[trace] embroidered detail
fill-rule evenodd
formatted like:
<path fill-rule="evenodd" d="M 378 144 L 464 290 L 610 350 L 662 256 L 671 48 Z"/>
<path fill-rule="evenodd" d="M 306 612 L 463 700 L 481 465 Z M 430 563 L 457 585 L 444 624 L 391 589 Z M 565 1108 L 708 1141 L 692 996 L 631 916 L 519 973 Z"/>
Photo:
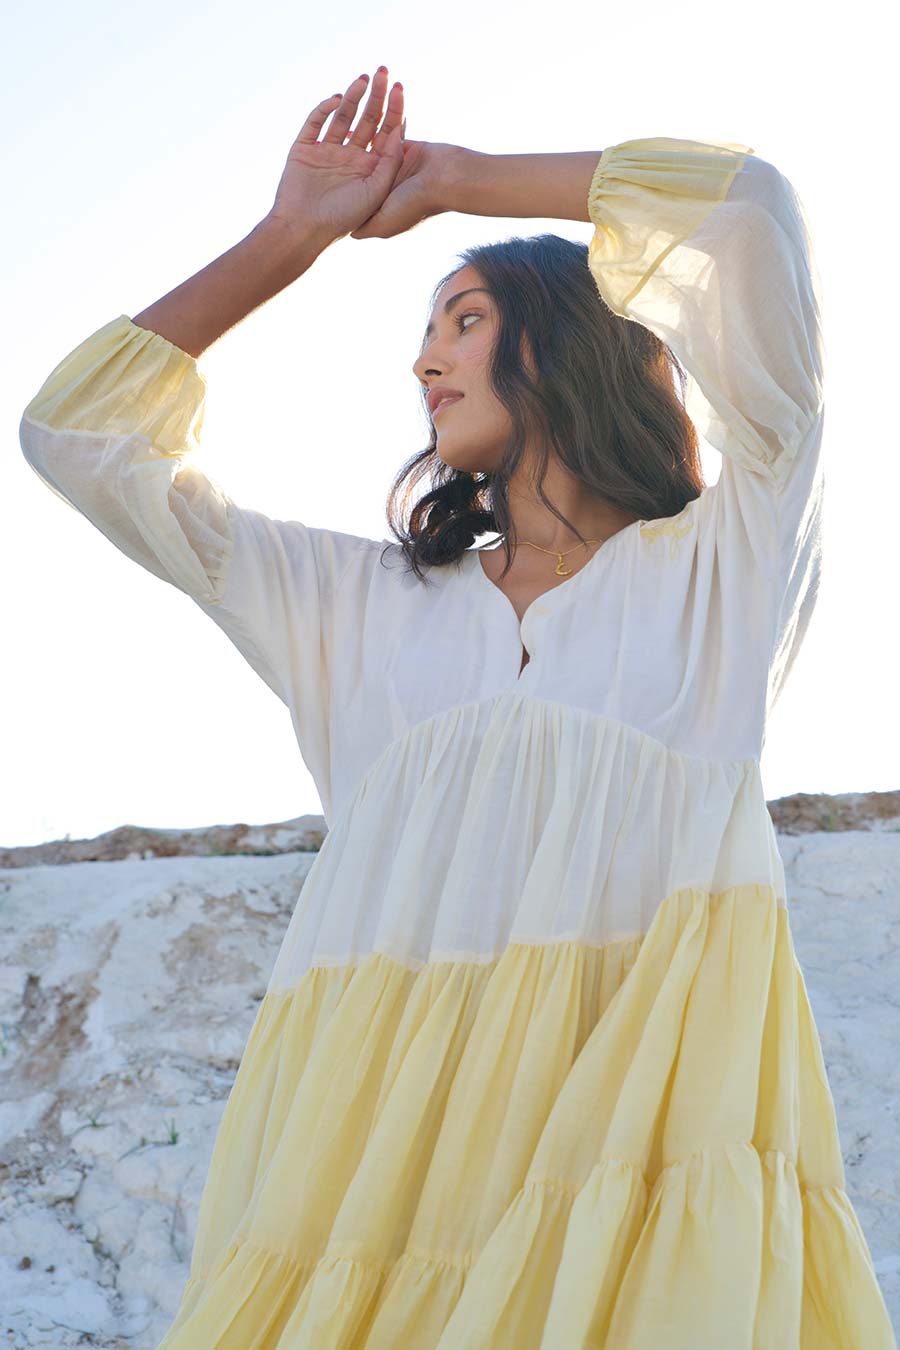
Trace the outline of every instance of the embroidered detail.
<path fill-rule="evenodd" d="M 692 531 L 694 523 L 692 519 L 683 519 L 691 504 L 673 518 L 652 522 L 641 525 L 640 532 L 642 538 L 652 541 L 665 536 L 670 537 L 669 555 L 674 558 L 679 550 L 679 541 Z"/>

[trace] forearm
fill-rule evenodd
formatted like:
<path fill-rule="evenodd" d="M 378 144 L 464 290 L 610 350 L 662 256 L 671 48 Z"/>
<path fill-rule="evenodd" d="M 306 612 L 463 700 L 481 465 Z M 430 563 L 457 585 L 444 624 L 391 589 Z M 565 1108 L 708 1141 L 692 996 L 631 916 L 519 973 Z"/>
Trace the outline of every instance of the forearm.
<path fill-rule="evenodd" d="M 132 318 L 136 325 L 158 333 L 195 358 L 238 322 L 303 274 L 331 241 L 312 234 L 300 236 L 283 222 L 266 216 L 244 239 L 179 286 Z"/>
<path fill-rule="evenodd" d="M 590 185 L 602 151 L 495 155 L 478 152 L 464 147 L 455 147 L 446 177 L 444 209 L 468 214 L 488 216 L 556 218 L 590 222 L 587 203 Z"/>

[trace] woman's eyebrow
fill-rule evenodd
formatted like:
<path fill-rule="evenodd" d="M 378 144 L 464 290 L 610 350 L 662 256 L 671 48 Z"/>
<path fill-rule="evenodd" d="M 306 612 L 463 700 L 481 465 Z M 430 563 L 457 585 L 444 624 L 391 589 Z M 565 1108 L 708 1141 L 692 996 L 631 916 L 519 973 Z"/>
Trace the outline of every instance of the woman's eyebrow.
<path fill-rule="evenodd" d="M 466 295 L 475 291 L 483 291 L 488 294 L 487 288 L 481 287 L 472 287 L 461 291 L 455 294 L 446 301 L 444 305 L 444 313 L 449 314 L 454 305 Z M 433 331 L 434 325 L 429 323 L 426 329 L 422 344 L 423 346 Z"/>

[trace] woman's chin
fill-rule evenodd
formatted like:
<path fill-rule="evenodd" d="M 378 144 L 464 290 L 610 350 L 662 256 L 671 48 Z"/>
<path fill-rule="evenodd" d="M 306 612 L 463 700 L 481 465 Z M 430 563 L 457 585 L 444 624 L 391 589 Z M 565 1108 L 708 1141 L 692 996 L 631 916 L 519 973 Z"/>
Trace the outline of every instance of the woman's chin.
<path fill-rule="evenodd" d="M 448 467 L 457 471 L 469 474 L 480 474 L 484 472 L 484 466 L 474 454 L 466 454 L 464 450 L 456 453 L 439 439 L 435 448 L 438 456 L 443 462 Z"/>
<path fill-rule="evenodd" d="M 454 462 L 440 456 L 447 467 L 457 472 L 469 475 L 479 475 L 484 472 L 480 466 L 473 464 Z"/>

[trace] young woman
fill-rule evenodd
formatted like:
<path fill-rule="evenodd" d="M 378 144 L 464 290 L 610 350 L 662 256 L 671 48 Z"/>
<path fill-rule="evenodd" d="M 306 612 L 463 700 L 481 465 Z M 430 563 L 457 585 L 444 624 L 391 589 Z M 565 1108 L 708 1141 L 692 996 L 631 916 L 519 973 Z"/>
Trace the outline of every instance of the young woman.
<path fill-rule="evenodd" d="M 195 600 L 288 707 L 329 826 L 277 959 L 219 1128 L 200 1210 L 189 1282 L 164 1350 L 459 1349 L 886 1350 L 895 1343 L 865 1239 L 847 1196 L 832 1095 L 788 920 L 785 876 L 759 773 L 765 728 L 809 623 L 820 575 L 823 399 L 819 290 L 801 206 L 787 178 L 745 145 L 658 137 L 578 153 L 498 156 L 402 139 L 403 92 L 380 67 L 355 130 L 365 76 L 312 110 L 291 150 L 271 213 L 239 245 L 139 315 L 114 318 L 65 358 L 26 409 L 20 432 L 27 462 L 130 557 Z M 389 509 L 396 542 L 362 538 L 244 509 L 192 465 L 206 391 L 196 358 L 244 315 L 301 275 L 336 240 L 393 236 L 440 211 L 590 221 L 589 246 L 546 234 L 472 249 L 440 284 L 413 370 L 433 416 L 431 442 L 398 475 Z M 703 484 L 697 431 L 723 454 L 720 480 Z M 493 552 L 471 547 L 492 532 L 503 541 Z"/>

